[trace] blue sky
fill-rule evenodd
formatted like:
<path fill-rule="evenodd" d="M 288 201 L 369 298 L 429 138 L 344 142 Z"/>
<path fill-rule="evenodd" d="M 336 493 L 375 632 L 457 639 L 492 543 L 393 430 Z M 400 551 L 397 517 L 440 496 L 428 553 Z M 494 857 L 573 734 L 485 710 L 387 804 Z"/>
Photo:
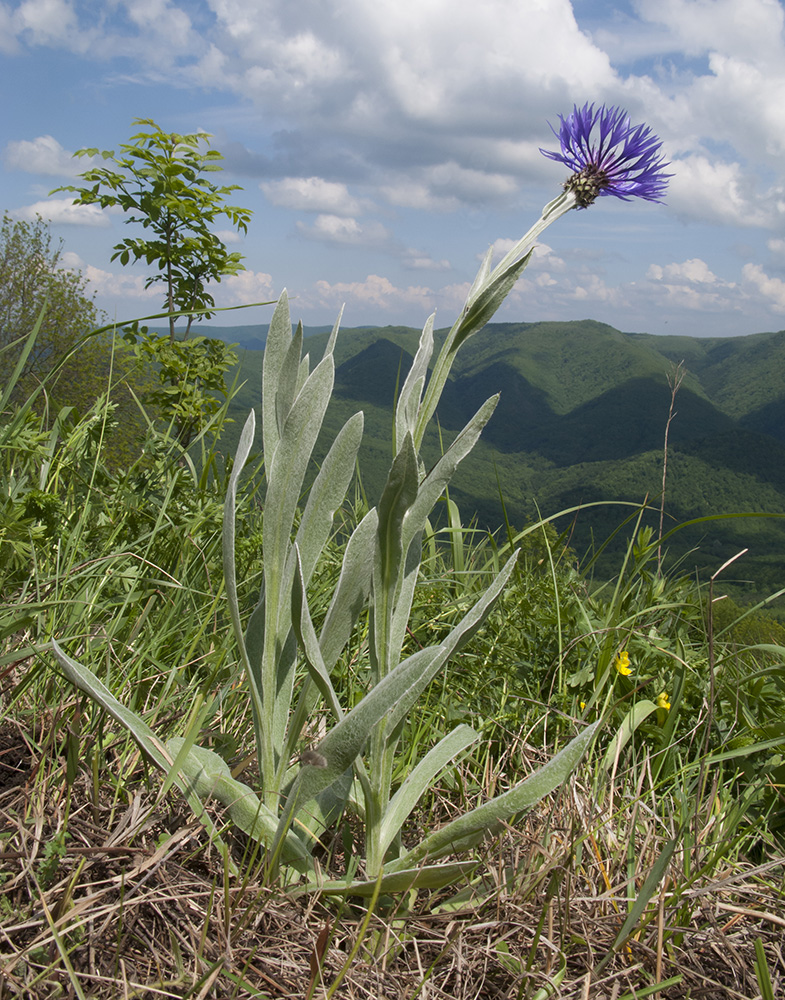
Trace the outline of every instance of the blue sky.
<path fill-rule="evenodd" d="M 154 118 L 164 129 L 185 133 L 205 130 L 225 157 L 223 182 L 243 185 L 234 200 L 255 212 L 247 237 L 228 245 L 244 254 L 247 271 L 214 287 L 216 302 L 225 306 L 275 298 L 285 286 L 293 298 L 293 314 L 308 324 L 331 324 L 344 303 L 344 326 L 403 324 L 419 327 L 435 308 L 438 326 L 451 325 L 488 246 L 502 252 L 523 235 L 566 178 L 565 169 L 538 153 L 555 142 L 547 124 L 587 101 L 621 106 L 660 135 L 674 174 L 665 206 L 603 198 L 587 210 L 569 212 L 545 232 L 531 264 L 496 318 L 509 321 L 598 319 L 625 331 L 708 336 L 745 334 L 785 328 L 785 48 L 783 6 L 778 0 L 638 0 L 613 5 L 590 0 L 90 0 L 0 0 L 0 165 L 4 208 L 20 219 L 42 214 L 64 245 L 66 264 L 82 269 L 108 317 L 123 319 L 157 310 L 161 288 L 144 291 L 144 267 L 110 264 L 111 247 L 131 231 L 119 215 L 73 208 L 67 196 L 47 194 L 86 167 L 70 155 L 82 146 L 115 149 L 133 133 L 133 118 Z M 258 308 L 213 322 L 265 322 L 271 310 Z"/>

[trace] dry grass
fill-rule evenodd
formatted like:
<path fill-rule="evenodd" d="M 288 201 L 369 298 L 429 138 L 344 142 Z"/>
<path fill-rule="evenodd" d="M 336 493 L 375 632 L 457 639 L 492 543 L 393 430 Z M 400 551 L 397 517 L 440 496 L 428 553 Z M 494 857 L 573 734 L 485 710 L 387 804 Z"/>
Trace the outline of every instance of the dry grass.
<path fill-rule="evenodd" d="M 611 1000 L 647 996 L 712 1000 L 760 997 L 754 966 L 756 937 L 763 941 L 776 997 L 785 994 L 783 858 L 762 858 L 757 866 L 739 860 L 711 879 L 694 881 L 687 887 L 675 853 L 665 889 L 654 895 L 630 939 L 614 947 L 623 920 L 668 832 L 628 811 L 607 817 L 579 785 L 506 832 L 485 853 L 470 887 L 445 892 L 382 900 L 364 930 L 365 909 L 358 899 L 342 905 L 313 893 L 298 895 L 265 885 L 263 867 L 233 843 L 239 874 L 228 873 L 221 853 L 178 800 L 170 797 L 158 804 L 139 767 L 125 794 L 104 783 L 96 791 L 90 776 L 82 770 L 68 793 L 63 759 L 37 754 L 23 731 L 7 722 L 0 730 L 0 872 L 0 998 L 273 998 L 326 997 L 337 979 L 340 998 L 410 998 L 467 1000 L 545 997 L 548 982 L 554 997 Z M 644 987 L 676 976 L 680 982 L 652 994 Z M 635 851 L 626 849 L 635 827 Z"/>

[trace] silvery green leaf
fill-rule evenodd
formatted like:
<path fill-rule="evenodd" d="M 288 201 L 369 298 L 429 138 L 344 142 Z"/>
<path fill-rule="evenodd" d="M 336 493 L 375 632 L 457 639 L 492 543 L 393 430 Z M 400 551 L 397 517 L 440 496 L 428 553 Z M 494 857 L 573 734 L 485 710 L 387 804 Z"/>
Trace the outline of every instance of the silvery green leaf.
<path fill-rule="evenodd" d="M 466 311 L 454 327 L 454 351 L 457 351 L 463 342 L 489 322 L 513 287 L 529 262 L 533 252 L 533 248 L 522 257 L 511 264 L 500 274 L 494 274 L 493 279 L 478 293 L 473 301 L 467 303 Z"/>
<path fill-rule="evenodd" d="M 252 447 L 255 433 L 255 416 L 253 410 L 250 411 L 242 430 L 228 486 L 224 507 L 222 535 L 224 572 L 229 605 L 236 638 L 242 646 L 242 630 L 237 596 L 235 558 L 235 527 L 236 501 L 238 480 L 247 461 Z"/>
<path fill-rule="evenodd" d="M 297 643 L 293 628 L 288 627 L 284 635 L 283 628 L 279 632 L 280 643 L 277 648 L 277 661 L 274 665 L 275 669 L 275 677 L 274 700 L 271 719 L 269 713 L 266 720 L 268 724 L 272 723 L 272 736 L 276 766 L 275 788 L 279 788 L 287 770 L 288 762 L 284 749 L 292 703 L 294 681 L 297 662 Z"/>
<path fill-rule="evenodd" d="M 303 332 L 302 323 L 298 323 L 295 334 L 291 339 L 285 356 L 279 370 L 278 382 L 275 393 L 276 421 L 279 437 L 282 432 L 283 426 L 293 404 L 298 388 L 303 338 Z M 272 457 L 266 453 L 265 458 Z"/>
<path fill-rule="evenodd" d="M 490 246 L 486 253 L 468 294 L 464 311 L 468 311 L 468 308 L 480 290 L 486 283 L 491 272 L 491 266 L 493 258 L 493 246 Z"/>
<path fill-rule="evenodd" d="M 400 393 L 396 409 L 394 450 L 397 451 L 407 432 L 413 435 L 416 425 L 418 411 L 424 385 L 427 377 L 428 367 L 433 351 L 434 342 L 433 337 L 435 312 L 428 319 L 423 329 L 416 354 Z"/>
<path fill-rule="evenodd" d="M 347 489 L 354 473 L 357 454 L 362 439 L 364 419 L 363 413 L 359 412 L 350 418 L 336 437 L 309 492 L 308 500 L 297 531 L 296 542 L 300 552 L 304 580 L 307 585 L 332 528 L 335 512 L 345 500 Z"/>
<path fill-rule="evenodd" d="M 297 639 L 303 651 L 311 678 L 331 708 L 338 722 L 343 717 L 344 713 L 332 684 L 329 672 L 323 660 L 319 642 L 312 622 L 308 605 L 305 582 L 298 548 L 295 544 L 294 554 L 296 558 L 292 600 L 292 619 Z"/>
<path fill-rule="evenodd" d="M 263 619 L 256 623 L 255 630 L 249 625 L 249 642 L 247 643 L 243 631 L 237 594 L 235 552 L 235 534 L 236 500 L 238 481 L 252 448 L 255 432 L 255 415 L 251 410 L 241 433 L 224 504 L 222 546 L 225 583 L 233 630 L 241 661 L 249 679 L 254 725 L 257 736 L 260 732 L 262 713 L 262 699 L 258 666 L 254 670 L 254 639 L 261 650 L 263 631 Z"/>
<path fill-rule="evenodd" d="M 319 639 L 323 660 L 327 668 L 331 671 L 349 638 L 370 591 L 371 572 L 378 525 L 378 514 L 376 508 L 372 508 L 355 529 L 348 542 L 344 554 L 340 576 L 324 621 Z"/>
<path fill-rule="evenodd" d="M 517 551 L 508 561 L 503 570 L 460 623 L 452 629 L 444 643 L 418 651 L 399 664 L 392 672 L 378 682 L 360 702 L 335 726 L 331 729 L 315 749 L 322 763 L 317 767 L 309 765 L 303 767 L 295 780 L 286 801 L 276 837 L 282 838 L 296 812 L 323 789 L 339 778 L 354 762 L 365 746 L 375 726 L 383 719 L 390 732 L 405 718 L 425 688 L 452 653 L 461 647 L 481 624 L 509 578 L 517 558 Z"/>
<path fill-rule="evenodd" d="M 529 810 L 548 794 L 565 782 L 586 751 L 599 725 L 599 721 L 588 726 L 544 766 L 508 791 L 452 821 L 428 836 L 417 846 L 400 859 L 392 863 L 393 869 L 416 866 L 428 859 L 434 860 L 448 853 L 464 850 L 498 830 L 502 823 L 519 813 Z"/>
<path fill-rule="evenodd" d="M 398 895 L 414 888 L 429 889 L 437 889 L 451 884 L 471 874 L 477 867 L 477 861 L 466 861 L 424 866 L 382 874 L 380 882 L 380 892 Z M 317 891 L 332 895 L 348 895 L 364 897 L 371 897 L 377 889 L 377 879 L 369 880 L 343 881 L 335 880 L 311 883 L 303 890 L 295 888 L 292 894 L 297 896 L 301 891 Z"/>
<path fill-rule="evenodd" d="M 344 308 L 343 305 L 335 322 L 325 348 L 324 357 L 334 354 L 333 353 L 343 313 Z"/>
<path fill-rule="evenodd" d="M 263 543 L 267 603 L 279 600 L 297 505 L 302 492 L 304 478 L 332 391 L 334 372 L 333 359 L 329 356 L 314 369 L 294 403 L 286 419 L 274 456 L 266 455 L 268 487 L 265 501 Z"/>
<path fill-rule="evenodd" d="M 118 701 L 115 697 L 93 672 L 79 662 L 74 660 L 53 639 L 52 644 L 54 653 L 66 677 L 81 690 L 88 695 L 129 732 L 141 748 L 165 774 L 170 770 L 173 761 L 165 750 L 165 746 L 155 735 L 151 728 L 135 713 Z"/>
<path fill-rule="evenodd" d="M 310 373 L 310 356 L 307 352 L 302 358 L 299 365 L 296 389 L 296 395 L 299 395 Z"/>
<path fill-rule="evenodd" d="M 201 800 L 192 787 L 190 779 L 179 771 L 173 771 L 174 759 L 173 755 L 141 718 L 121 703 L 89 669 L 73 659 L 53 639 L 52 646 L 56 658 L 67 678 L 99 705 L 128 732 L 147 756 L 181 791 L 186 798 L 193 812 L 205 826 L 211 834 L 215 835 L 213 823 L 203 807 Z"/>
<path fill-rule="evenodd" d="M 258 798 L 250 787 L 232 777 L 231 770 L 223 759 L 213 751 L 199 746 L 191 746 L 182 764 L 181 770 L 190 782 L 190 789 L 203 801 L 209 797 L 213 797 L 229 810 L 230 817 L 235 826 L 254 839 L 267 846 L 272 843 L 277 825 L 277 818 Z M 311 866 L 309 853 L 297 837 L 289 835 L 283 843 L 282 860 L 287 864 Z M 182 738 L 174 737 L 167 741 L 167 747 L 173 756 L 179 756 L 185 742 Z"/>
<path fill-rule="evenodd" d="M 265 606 L 264 595 L 263 592 L 249 619 L 244 639 L 244 643 L 246 651 L 246 665 L 252 696 L 252 704 L 258 702 L 261 712 L 262 700 L 262 663 L 264 651 L 265 621 Z"/>
<path fill-rule="evenodd" d="M 429 664 L 441 655 L 442 647 L 438 646 L 419 651 L 400 664 L 398 668 L 374 686 L 366 696 L 338 723 L 328 733 L 315 749 L 319 757 L 319 766 L 308 764 L 302 767 L 294 782 L 286 800 L 276 836 L 276 843 L 283 837 L 296 813 L 321 791 L 335 781 L 351 766 L 366 744 L 374 727 L 407 693 L 412 685 L 417 685 Z"/>
<path fill-rule="evenodd" d="M 397 659 L 404 644 L 416 587 L 419 580 L 422 552 L 422 534 L 417 534 L 408 544 L 405 563 L 400 578 L 399 588 L 395 596 L 395 604 L 387 638 L 387 643 Z"/>
<path fill-rule="evenodd" d="M 264 351 L 262 379 L 262 411 L 263 445 L 265 460 L 269 460 L 275 452 L 279 438 L 276 410 L 276 399 L 281 369 L 292 341 L 292 332 L 287 293 L 285 289 L 279 298 L 270 323 Z"/>
<path fill-rule="evenodd" d="M 400 647 L 396 647 L 391 635 L 392 622 L 398 598 L 404 559 L 408 553 L 403 547 L 401 534 L 405 515 L 416 498 L 419 480 L 418 462 L 411 435 L 407 433 L 404 437 L 400 450 L 394 459 L 378 507 L 378 549 L 374 559 L 372 580 L 373 610 L 370 635 L 372 671 L 375 683 L 396 666 Z"/>
<path fill-rule="evenodd" d="M 442 641 L 439 647 L 440 653 L 432 662 L 425 663 L 419 677 L 412 681 L 396 703 L 390 707 L 385 720 L 390 732 L 404 719 L 424 689 L 450 657 L 462 647 L 482 624 L 505 586 L 517 562 L 518 550 L 508 560 L 502 570 L 470 610 Z M 394 670 L 392 676 L 419 654 L 415 654 Z"/>
<path fill-rule="evenodd" d="M 304 842 L 309 853 L 313 850 L 326 830 L 334 825 L 346 809 L 353 780 L 353 773 L 349 770 L 335 782 L 316 796 L 298 813 L 296 826 L 292 828 L 291 835 Z"/>
<path fill-rule="evenodd" d="M 454 729 L 432 748 L 407 776 L 390 801 L 384 813 L 379 834 L 379 853 L 383 855 L 424 793 L 432 784 L 437 775 L 460 753 L 479 739 L 480 734 L 469 726 L 461 724 Z"/>
<path fill-rule="evenodd" d="M 401 535 L 403 522 L 407 512 L 417 497 L 419 479 L 417 458 L 411 435 L 407 433 L 393 462 L 378 507 L 379 526 L 378 533 L 379 539 L 380 587 L 386 589 L 395 586 L 399 567 L 404 555 Z"/>
<path fill-rule="evenodd" d="M 422 531 L 428 517 L 437 501 L 452 478 L 458 465 L 471 451 L 479 438 L 481 433 L 494 411 L 499 399 L 498 393 L 486 401 L 466 425 L 419 486 L 416 498 L 406 513 L 402 536 L 402 545 L 407 548 L 416 533 Z"/>
<path fill-rule="evenodd" d="M 611 741 L 600 765 L 600 771 L 605 772 L 611 769 L 622 750 L 629 740 L 636 729 L 653 713 L 657 710 L 656 704 L 647 699 L 640 699 L 632 707 L 623 720 L 619 729 Z"/>

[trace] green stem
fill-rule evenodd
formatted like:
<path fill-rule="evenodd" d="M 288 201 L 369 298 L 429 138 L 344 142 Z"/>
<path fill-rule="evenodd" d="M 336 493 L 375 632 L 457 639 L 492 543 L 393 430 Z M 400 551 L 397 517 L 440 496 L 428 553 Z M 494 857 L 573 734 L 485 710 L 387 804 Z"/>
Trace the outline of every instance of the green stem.
<path fill-rule="evenodd" d="M 534 242 L 547 227 L 576 205 L 573 191 L 565 191 L 544 207 L 541 217 L 502 259 L 484 280 L 473 286 L 460 317 L 452 327 L 436 361 L 420 410 L 414 438 L 415 449 L 419 452 L 426 429 L 435 412 L 459 347 L 480 328 L 469 320 L 472 305 L 487 291 L 503 281 L 507 271 L 529 251 Z"/>

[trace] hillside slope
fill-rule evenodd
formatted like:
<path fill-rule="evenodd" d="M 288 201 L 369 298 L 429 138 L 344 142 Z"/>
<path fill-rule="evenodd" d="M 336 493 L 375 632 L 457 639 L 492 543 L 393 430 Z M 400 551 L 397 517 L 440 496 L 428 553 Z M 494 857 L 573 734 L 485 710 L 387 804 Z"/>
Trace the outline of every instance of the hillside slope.
<path fill-rule="evenodd" d="M 666 506 L 669 524 L 710 515 L 763 512 L 785 514 L 785 331 L 739 338 L 707 339 L 626 334 L 593 320 L 568 323 L 491 323 L 467 344 L 458 358 L 438 411 L 438 424 L 427 443 L 427 460 L 436 460 L 443 442 L 449 442 L 487 397 L 501 392 L 499 405 L 474 453 L 459 470 L 452 493 L 467 521 L 475 514 L 482 525 L 496 529 L 503 521 L 500 490 L 508 518 L 515 525 L 574 506 L 605 501 L 659 505 L 664 431 L 670 402 L 669 374 L 682 359 L 688 371 L 677 397 L 671 431 Z M 350 413 L 364 410 L 366 427 L 361 459 L 363 484 L 371 502 L 379 496 L 389 458 L 392 405 L 415 352 L 420 331 L 399 327 L 343 329 L 336 350 L 336 388 L 323 435 L 323 451 Z M 677 534 L 670 543 L 677 553 L 690 552 L 688 564 L 710 572 L 744 546 L 751 551 L 737 566 L 742 576 L 756 581 L 756 589 L 785 585 L 785 520 L 743 517 L 709 522 Z M 606 505 L 583 510 L 570 528 L 577 551 L 605 538 L 631 509 Z M 259 401 L 261 351 L 243 350 L 239 374 L 247 383 L 232 404 L 238 416 Z M 307 338 L 312 359 L 320 357 L 328 336 L 320 331 Z M 655 526 L 660 516 L 655 508 L 647 518 Z"/>

